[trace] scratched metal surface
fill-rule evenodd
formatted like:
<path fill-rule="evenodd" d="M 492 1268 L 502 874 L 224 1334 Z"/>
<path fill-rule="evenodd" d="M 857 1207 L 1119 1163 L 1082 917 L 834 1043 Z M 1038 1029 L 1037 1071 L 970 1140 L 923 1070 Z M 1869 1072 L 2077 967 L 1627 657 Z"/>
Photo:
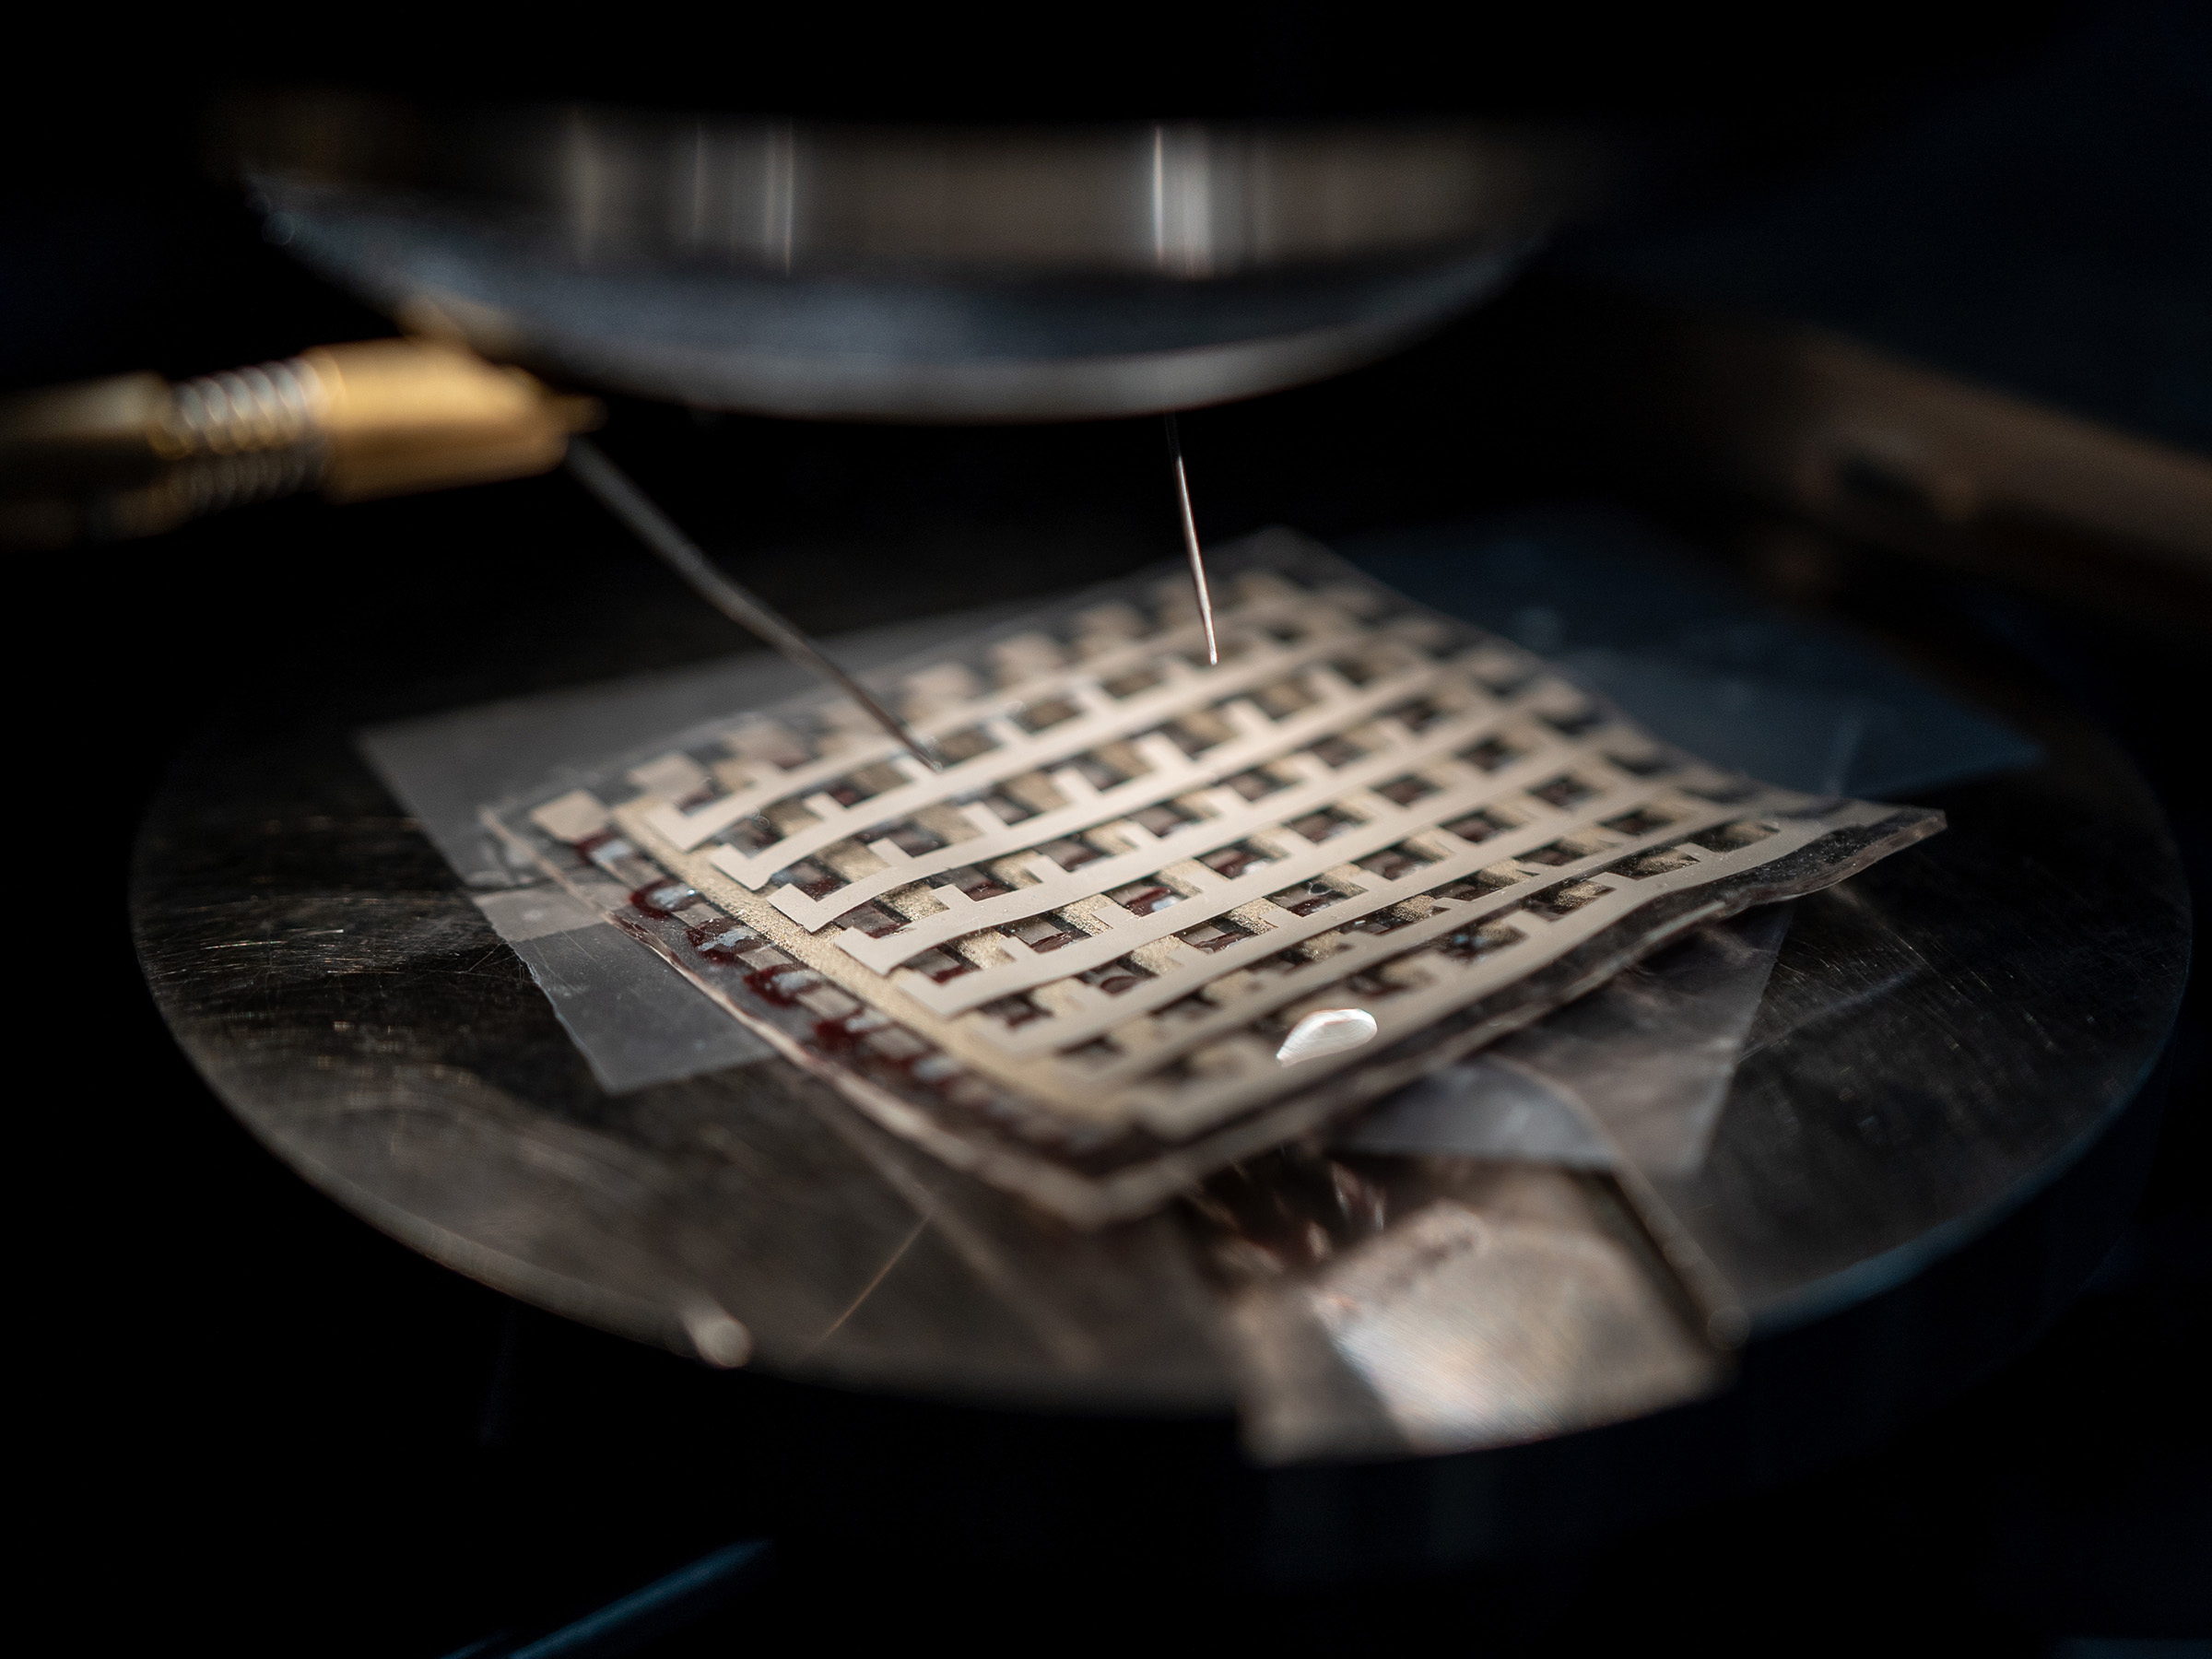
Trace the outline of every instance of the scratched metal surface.
<path fill-rule="evenodd" d="M 1712 1152 L 1695 1177 L 1653 1182 L 1744 1302 L 1758 1330 L 1774 1331 L 1838 1309 L 1909 1277 L 2058 1175 L 2141 1087 L 2171 1030 L 2188 968 L 2189 893 L 2160 813 L 2132 769 L 2090 730 L 2068 726 L 2038 730 L 2053 759 L 2032 771 L 1936 793 L 1952 826 L 1915 856 L 1801 902 L 1750 1032 Z"/>
<path fill-rule="evenodd" d="M 2050 759 L 2034 771 L 1932 794 L 1950 830 L 1798 907 L 1708 1159 L 1696 1175 L 1627 1181 L 1454 1159 L 1288 1158 L 1141 1222 L 1088 1235 L 1059 1227 L 888 1136 L 780 1060 L 609 1097 L 563 1035 L 543 994 L 333 725 L 268 735 L 215 731 L 180 766 L 145 826 L 135 869 L 138 945 L 150 985 L 180 1041 L 240 1118 L 309 1181 L 430 1256 L 556 1312 L 726 1365 L 941 1396 L 1125 1410 L 1241 1412 L 1248 1446 L 1265 1460 L 1477 1448 L 1619 1420 L 1726 1387 L 1731 1358 L 1700 1329 L 1717 1299 L 1741 1308 L 1751 1341 L 1872 1296 L 1959 1246 L 2058 1174 L 2132 1097 L 2165 1041 L 2186 969 L 2187 895 L 2155 806 L 2122 760 L 2080 728 L 2040 728 Z"/>

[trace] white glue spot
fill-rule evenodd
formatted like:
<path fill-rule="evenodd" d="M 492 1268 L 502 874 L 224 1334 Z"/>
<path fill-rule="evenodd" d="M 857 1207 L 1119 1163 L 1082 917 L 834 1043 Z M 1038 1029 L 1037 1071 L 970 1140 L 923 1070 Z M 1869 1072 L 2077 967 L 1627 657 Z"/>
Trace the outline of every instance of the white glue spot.
<path fill-rule="evenodd" d="M 1288 1034 L 1276 1054 L 1277 1061 L 1287 1065 L 1342 1053 L 1369 1041 L 1377 1034 L 1378 1025 L 1372 1015 L 1359 1007 L 1318 1010 L 1302 1018 Z"/>
<path fill-rule="evenodd" d="M 750 1358 L 753 1344 L 749 1330 L 713 1302 L 701 1299 L 682 1310 L 680 1316 L 699 1357 L 712 1366 L 726 1369 L 741 1366 Z"/>

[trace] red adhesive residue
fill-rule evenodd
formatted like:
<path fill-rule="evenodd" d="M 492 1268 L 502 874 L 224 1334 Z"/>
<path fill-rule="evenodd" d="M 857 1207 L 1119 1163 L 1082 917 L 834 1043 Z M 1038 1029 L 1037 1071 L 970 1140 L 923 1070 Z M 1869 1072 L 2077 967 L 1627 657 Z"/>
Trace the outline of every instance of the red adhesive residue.
<path fill-rule="evenodd" d="M 743 980 L 747 989 L 768 1001 L 782 1006 L 794 1006 L 800 994 L 820 982 L 821 975 L 794 963 L 749 971 Z"/>
<path fill-rule="evenodd" d="M 1162 886 L 1147 886 L 1120 900 L 1121 904 L 1138 916 L 1148 915 L 1174 901 L 1180 895 Z"/>
<path fill-rule="evenodd" d="M 749 929 L 726 918 L 718 918 L 687 929 L 687 940 L 700 954 L 718 962 L 730 963 L 738 960 L 741 951 L 759 942 L 759 936 Z"/>
<path fill-rule="evenodd" d="M 632 907 L 646 915 L 664 918 L 671 916 L 676 909 L 697 895 L 688 885 L 678 879 L 669 878 L 638 889 L 630 894 L 629 900 Z"/>

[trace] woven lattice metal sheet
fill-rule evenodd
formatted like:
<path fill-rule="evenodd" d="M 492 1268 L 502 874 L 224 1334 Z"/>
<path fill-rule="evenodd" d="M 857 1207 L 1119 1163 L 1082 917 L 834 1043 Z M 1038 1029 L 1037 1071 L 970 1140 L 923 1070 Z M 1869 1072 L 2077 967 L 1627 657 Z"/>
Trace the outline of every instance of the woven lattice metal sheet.
<path fill-rule="evenodd" d="M 1661 744 L 1574 679 L 1513 644 L 1414 606 L 1302 538 L 1274 531 L 1218 556 L 1222 664 L 1206 669 L 1187 586 L 1167 578 L 1094 595 L 880 678 L 947 761 L 935 774 L 890 744 L 851 704 L 821 695 L 696 731 L 582 787 L 488 811 L 490 826 L 776 1044 L 891 1127 L 1081 1223 L 1137 1213 L 1207 1171 L 1302 1132 L 1535 1018 L 1699 922 L 1825 886 L 1942 827 L 1935 812 L 1786 792 L 1723 772 Z M 1301 1018 L 1343 1008 L 1371 1017 L 1369 1041 L 1288 1065 L 1277 1057 Z"/>

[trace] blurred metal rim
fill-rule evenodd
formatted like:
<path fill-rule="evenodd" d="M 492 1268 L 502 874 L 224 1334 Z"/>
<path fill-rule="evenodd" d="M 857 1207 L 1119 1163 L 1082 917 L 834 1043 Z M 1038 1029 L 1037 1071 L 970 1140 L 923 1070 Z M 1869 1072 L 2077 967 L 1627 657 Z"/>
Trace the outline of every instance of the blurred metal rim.
<path fill-rule="evenodd" d="M 1296 385 L 1375 359 L 1488 295 L 1562 217 L 1595 196 L 1603 163 L 1595 142 L 1570 132 L 1445 121 L 1288 124 L 1181 123 L 1021 129 L 837 126 L 571 107 L 434 115 L 326 93 L 228 105 L 218 123 L 220 164 L 250 180 L 272 214 L 272 234 L 308 263 L 405 321 L 452 329 L 487 351 L 607 386 L 705 405 L 803 417 L 939 421 L 1082 418 L 1193 406 Z"/>

